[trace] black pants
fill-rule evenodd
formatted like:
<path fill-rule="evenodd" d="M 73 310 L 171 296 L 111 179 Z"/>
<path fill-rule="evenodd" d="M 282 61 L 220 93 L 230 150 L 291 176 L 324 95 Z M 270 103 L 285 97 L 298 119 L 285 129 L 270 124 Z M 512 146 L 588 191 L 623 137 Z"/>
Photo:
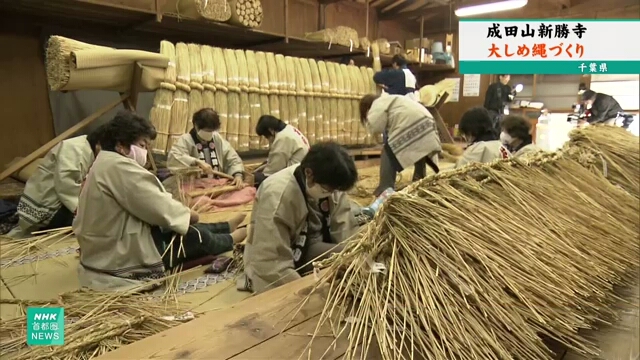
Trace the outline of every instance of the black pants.
<path fill-rule="evenodd" d="M 179 235 L 171 231 L 164 232 L 157 226 L 152 227 L 151 232 L 153 238 L 160 255 L 164 255 L 162 258 L 166 271 L 184 263 L 210 255 L 217 255 L 233 249 L 233 239 L 230 234 L 230 229 L 229 224 L 225 222 L 208 224 L 202 223 L 191 225 L 186 235 L 182 237 L 183 251 L 180 247 Z M 174 236 L 177 236 L 171 245 L 173 249 L 167 250 Z"/>
<path fill-rule="evenodd" d="M 47 225 L 39 230 L 50 230 L 55 229 L 72 226 L 72 224 L 74 217 L 74 213 L 67 209 L 63 204 L 58 211 L 54 215 Z"/>
<path fill-rule="evenodd" d="M 402 167 L 390 148 L 385 144 L 381 153 L 379 179 L 379 184 L 373 193 L 377 197 L 385 190 L 388 188 L 395 188 L 396 174 L 402 171 Z M 414 182 L 426 177 L 427 172 L 426 167 L 428 157 L 424 157 L 416 162 L 414 165 L 414 171 L 412 181 Z M 437 156 L 433 156 L 436 160 L 433 162 L 437 164 Z"/>

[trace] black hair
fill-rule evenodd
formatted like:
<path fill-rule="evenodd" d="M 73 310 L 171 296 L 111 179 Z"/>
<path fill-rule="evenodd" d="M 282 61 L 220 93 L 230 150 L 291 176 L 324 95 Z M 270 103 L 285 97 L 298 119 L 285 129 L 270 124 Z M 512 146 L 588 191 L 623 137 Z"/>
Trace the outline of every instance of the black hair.
<path fill-rule="evenodd" d="M 268 137 L 272 136 L 270 130 L 277 132 L 281 131 L 286 127 L 286 123 L 279 119 L 271 115 L 262 115 L 259 119 L 255 130 L 257 135 L 260 136 Z"/>
<path fill-rule="evenodd" d="M 91 148 L 95 153 L 97 145 L 101 145 L 101 138 L 102 138 L 105 131 L 106 125 L 107 124 L 103 124 L 88 134 L 86 139 L 90 145 Z"/>
<path fill-rule="evenodd" d="M 368 94 L 361 98 L 359 104 L 360 120 L 363 125 L 365 124 L 367 119 L 367 115 L 374 101 L 379 98 L 379 96 L 374 94 Z"/>
<path fill-rule="evenodd" d="M 463 115 L 458 125 L 458 128 L 461 134 L 473 136 L 475 140 L 473 141 L 486 141 L 497 140 L 499 136 L 494 128 L 490 113 L 484 107 L 475 107 L 466 111 Z"/>
<path fill-rule="evenodd" d="M 219 130 L 221 126 L 220 120 L 219 116 L 217 112 L 211 108 L 203 108 L 194 113 L 192 120 L 194 125 L 198 130 L 203 129 L 211 129 L 215 131 Z"/>
<path fill-rule="evenodd" d="M 118 112 L 114 118 L 103 126 L 103 132 L 100 138 L 100 145 L 103 150 L 115 151 L 118 144 L 125 147 L 129 147 L 138 140 L 143 137 L 147 137 L 152 140 L 156 139 L 157 133 L 154 127 L 148 120 L 129 111 L 124 110 Z"/>
<path fill-rule="evenodd" d="M 501 125 L 502 130 L 509 134 L 511 137 L 519 139 L 525 142 L 531 142 L 531 124 L 528 120 L 523 117 L 514 115 L 510 115 L 503 118 Z"/>
<path fill-rule="evenodd" d="M 591 90 L 586 90 L 582 95 L 582 100 L 584 101 L 592 99 L 596 96 L 596 92 L 595 92 Z"/>
<path fill-rule="evenodd" d="M 500 78 L 505 76 L 509 76 L 509 74 L 499 74 L 498 77 Z"/>
<path fill-rule="evenodd" d="M 350 65 L 349 64 L 351 60 L 351 57 L 347 56 L 343 56 L 340 61 L 340 64 Z"/>
<path fill-rule="evenodd" d="M 395 55 L 394 55 L 392 59 L 392 63 L 394 63 L 401 67 L 407 65 L 407 61 L 406 60 L 402 55 L 397 54 Z"/>
<path fill-rule="evenodd" d="M 320 142 L 310 147 L 309 151 L 301 162 L 300 167 L 303 169 L 311 169 L 313 176 L 313 182 L 329 187 L 334 190 L 344 191 L 348 191 L 356 184 L 358 177 L 356 166 L 354 161 L 345 148 L 334 142 Z"/>

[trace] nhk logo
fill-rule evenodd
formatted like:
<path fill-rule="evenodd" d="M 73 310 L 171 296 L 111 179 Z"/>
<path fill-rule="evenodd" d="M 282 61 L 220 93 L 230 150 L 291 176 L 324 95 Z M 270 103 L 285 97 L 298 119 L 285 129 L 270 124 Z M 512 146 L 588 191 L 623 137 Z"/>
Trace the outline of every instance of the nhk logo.
<path fill-rule="evenodd" d="M 32 346 L 55 346 L 64 344 L 64 308 L 58 307 L 27 307 L 27 345 Z"/>

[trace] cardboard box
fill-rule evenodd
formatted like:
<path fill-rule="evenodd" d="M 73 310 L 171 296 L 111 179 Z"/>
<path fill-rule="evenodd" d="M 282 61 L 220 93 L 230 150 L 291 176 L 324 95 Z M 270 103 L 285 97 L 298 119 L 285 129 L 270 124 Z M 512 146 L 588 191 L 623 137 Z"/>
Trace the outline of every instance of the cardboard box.
<path fill-rule="evenodd" d="M 408 49 L 420 48 L 420 38 L 416 38 L 414 39 L 406 40 L 405 43 L 405 48 Z M 424 37 L 422 40 L 422 47 L 428 49 L 430 49 L 431 45 L 431 40 L 427 39 L 429 38 Z"/>

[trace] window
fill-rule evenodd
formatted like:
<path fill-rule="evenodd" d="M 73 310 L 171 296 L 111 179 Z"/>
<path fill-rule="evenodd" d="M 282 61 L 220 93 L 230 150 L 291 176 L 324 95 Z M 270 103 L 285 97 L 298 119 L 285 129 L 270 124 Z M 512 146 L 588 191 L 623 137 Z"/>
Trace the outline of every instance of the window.
<path fill-rule="evenodd" d="M 615 98 L 624 110 L 636 110 L 640 109 L 640 75 L 592 75 L 590 89 L 596 92 L 610 95 Z"/>

